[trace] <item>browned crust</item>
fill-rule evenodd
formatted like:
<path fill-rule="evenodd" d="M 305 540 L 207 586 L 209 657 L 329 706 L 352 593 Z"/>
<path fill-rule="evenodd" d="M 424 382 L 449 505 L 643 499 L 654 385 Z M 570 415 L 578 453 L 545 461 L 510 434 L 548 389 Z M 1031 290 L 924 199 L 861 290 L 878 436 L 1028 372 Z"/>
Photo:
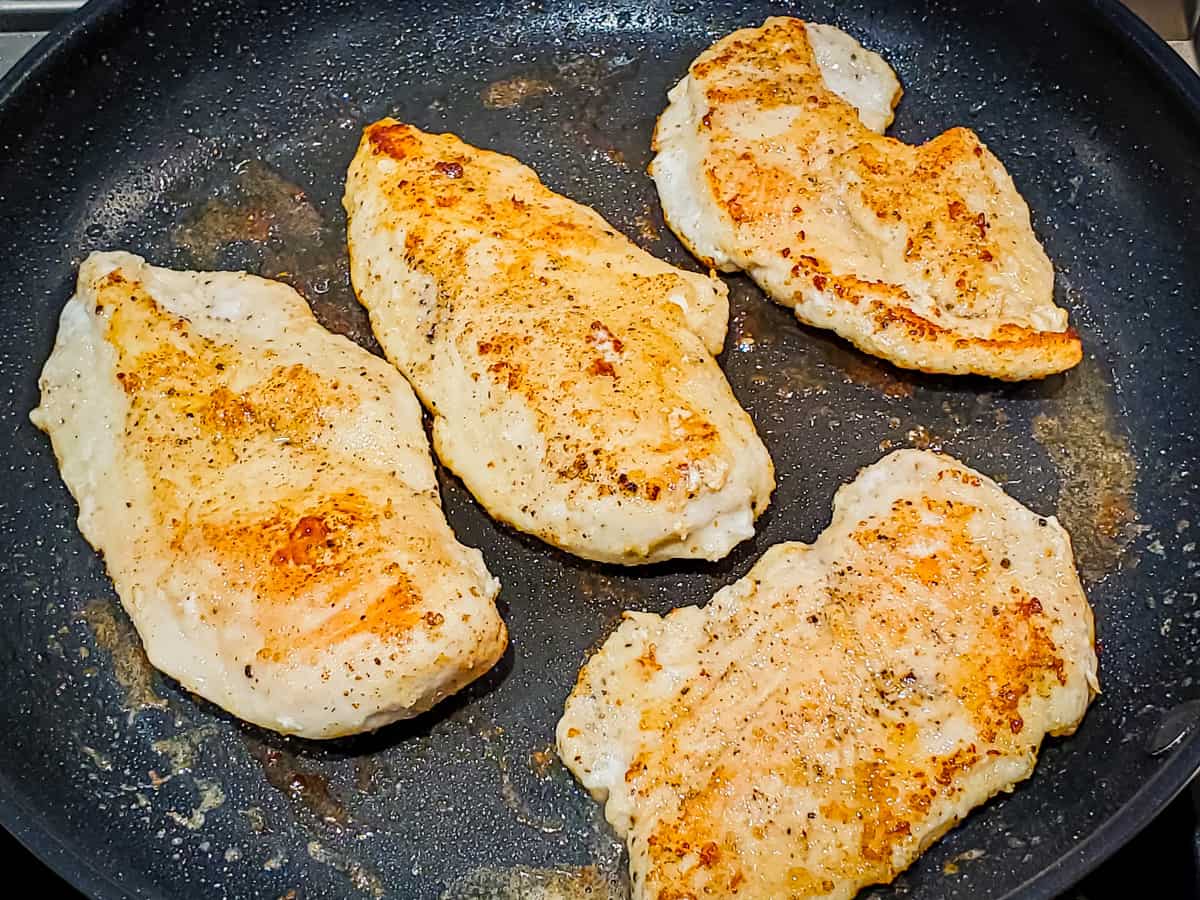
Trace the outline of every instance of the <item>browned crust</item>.
<path fill-rule="evenodd" d="M 940 374 L 979 374 L 1007 381 L 1042 378 L 1074 367 L 1083 356 L 1077 331 L 1044 331 L 1010 322 L 995 325 L 978 336 L 921 315 L 901 285 L 858 279 L 804 232 L 806 209 L 819 200 L 824 169 L 791 171 L 757 155 L 754 143 L 735 136 L 727 119 L 730 105 L 750 102 L 763 109 L 786 105 L 807 110 L 790 134 L 800 148 L 820 144 L 859 180 L 862 207 L 882 223 L 907 226 L 909 237 L 903 256 L 918 280 L 923 272 L 938 306 L 944 304 L 948 322 L 962 318 L 995 323 L 993 279 L 1016 234 L 1035 245 L 1031 252 L 1045 257 L 1027 225 L 1003 215 L 996 223 L 970 200 L 974 186 L 993 191 L 992 177 L 1008 180 L 1002 166 L 969 128 L 955 127 L 917 147 L 869 131 L 851 106 L 827 88 L 814 59 L 803 20 L 775 17 L 760 28 L 741 30 L 722 39 L 693 62 L 689 74 L 702 86 L 709 110 L 695 127 L 715 141 L 705 154 L 702 171 L 716 211 L 747 241 L 759 248 L 778 233 L 782 256 L 795 262 L 783 288 L 775 282 L 768 291 L 807 324 L 835 331 L 860 349 L 907 369 Z M 694 256 L 709 266 L 716 265 L 667 214 L 668 224 Z M 657 154 L 663 147 L 661 115 L 651 145 Z M 791 220 L 780 212 L 781 197 L 795 204 Z M 790 77 L 771 77 L 777 71 L 787 71 Z M 1039 295 L 1046 285 L 1033 281 Z"/>
<path fill-rule="evenodd" d="M 887 359 L 899 367 L 935 374 L 982 374 L 1004 381 L 1018 381 L 1043 378 L 1072 368 L 1082 360 L 1082 343 L 1073 327 L 1064 332 L 1047 332 L 1010 324 L 999 325 L 991 338 L 970 337 L 940 326 L 902 306 L 876 301 L 871 304 L 874 332 L 868 336 L 861 335 L 848 338 L 861 350 Z M 954 354 L 954 366 L 926 361 L 930 355 Z M 903 331 L 906 345 L 893 346 L 887 339 L 898 331 Z"/>

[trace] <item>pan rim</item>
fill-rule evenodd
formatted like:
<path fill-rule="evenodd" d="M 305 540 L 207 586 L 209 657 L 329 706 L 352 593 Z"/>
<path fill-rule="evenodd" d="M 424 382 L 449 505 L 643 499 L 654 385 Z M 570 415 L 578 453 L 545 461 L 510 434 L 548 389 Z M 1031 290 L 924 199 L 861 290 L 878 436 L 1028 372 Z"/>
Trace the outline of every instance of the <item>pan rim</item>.
<path fill-rule="evenodd" d="M 1136 52 L 1150 75 L 1165 80 L 1192 118 L 1200 125 L 1200 73 L 1191 69 L 1179 54 L 1144 21 L 1119 0 L 1089 0 L 1090 5 L 1100 17 L 1100 21 L 1114 37 Z"/>
<path fill-rule="evenodd" d="M 1173 752 L 1129 800 L 1056 861 L 1002 896 L 1001 900 L 1050 900 L 1086 876 L 1145 828 L 1200 772 L 1200 730 Z M 140 883 L 137 872 L 124 873 L 125 887 L 68 841 L 64 841 L 39 813 L 31 798 L 16 788 L 5 774 L 0 773 L 0 826 L 58 876 L 94 900 L 130 900 L 135 897 L 167 900 L 165 895 Z M 1149 78 L 1165 84 L 1196 124 L 1200 124 L 1200 77 L 1145 23 L 1118 0 L 1089 0 L 1088 4 L 1100 25 L 1139 57 Z M 0 79 L 0 110 L 88 39 L 91 31 L 138 0 L 92 0 L 53 29 Z"/>

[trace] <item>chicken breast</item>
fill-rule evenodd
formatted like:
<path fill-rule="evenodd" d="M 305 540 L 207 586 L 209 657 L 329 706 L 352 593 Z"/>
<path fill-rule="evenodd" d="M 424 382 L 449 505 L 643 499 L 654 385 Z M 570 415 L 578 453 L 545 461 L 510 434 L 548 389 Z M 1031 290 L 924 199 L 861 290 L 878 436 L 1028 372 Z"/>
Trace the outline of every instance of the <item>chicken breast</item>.
<path fill-rule="evenodd" d="M 607 819 L 628 842 L 635 900 L 732 896 L 743 899 L 850 898 L 865 885 L 889 881 L 974 807 L 1031 774 L 1043 735 L 1072 733 L 1097 688 L 1092 616 L 1076 575 L 1068 536 L 1056 521 L 1025 509 L 989 480 L 945 455 L 903 449 L 864 470 L 835 497 L 833 521 L 814 544 L 777 544 L 741 581 L 718 592 L 706 607 L 680 607 L 666 616 L 631 612 L 581 672 L 556 732 L 560 757 L 605 808 Z"/>
<path fill-rule="evenodd" d="M 630 565 L 677 557 L 719 558 L 752 533 L 754 519 L 767 506 L 774 482 L 770 458 L 713 357 L 722 348 L 728 317 L 726 289 L 718 279 L 676 269 L 640 250 L 593 211 L 545 188 L 532 171 L 514 159 L 469 146 L 451 135 L 432 135 L 390 119 L 368 126 L 349 172 L 345 198 L 353 283 L 383 349 L 409 380 L 433 416 L 434 449 L 492 516 L 583 558 Z"/>
<path fill-rule="evenodd" d="M 917 147 L 883 136 L 902 90 L 884 60 L 836 28 L 773 17 L 761 27 L 736 31 L 700 55 L 672 91 L 655 133 L 652 172 L 669 225 L 696 256 L 723 271 L 744 270 L 774 299 L 810 325 L 831 329 L 865 351 L 907 368 L 950 374 L 976 373 L 1006 380 L 1037 378 L 1070 368 L 1081 359 L 1081 342 L 1067 326 L 1067 313 L 1053 304 L 1053 268 L 1032 230 L 1028 208 L 1001 163 L 968 128 L 954 128 Z"/>
<path fill-rule="evenodd" d="M 79 503 L 79 529 L 100 554 L 152 663 L 187 688 L 248 721 L 285 733 L 327 739 L 370 729 L 417 714 L 486 672 L 506 649 L 506 629 L 492 602 L 499 588 L 477 551 L 458 544 L 444 518 L 417 400 L 393 367 L 317 324 L 302 297 L 284 285 L 241 273 L 176 272 L 151 266 L 128 253 L 96 253 L 81 266 L 76 292 L 63 309 L 56 344 L 41 376 L 41 403 L 30 418 L 50 435 L 64 480 Z"/>

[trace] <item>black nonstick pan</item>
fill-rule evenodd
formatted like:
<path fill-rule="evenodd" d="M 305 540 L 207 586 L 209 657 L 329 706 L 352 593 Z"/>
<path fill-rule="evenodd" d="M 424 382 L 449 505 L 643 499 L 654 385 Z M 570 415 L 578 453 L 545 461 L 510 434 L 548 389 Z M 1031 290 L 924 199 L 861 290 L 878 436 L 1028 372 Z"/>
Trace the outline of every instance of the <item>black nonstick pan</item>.
<path fill-rule="evenodd" d="M 95 898 L 622 898 L 625 860 L 597 810 L 552 755 L 552 729 L 581 662 L 626 608 L 658 610 L 704 601 L 780 540 L 813 540 L 827 521 L 833 490 L 892 446 L 938 446 L 998 479 L 1019 501 L 1061 518 L 1073 535 L 1098 626 L 1103 692 L 1074 738 L 1048 741 L 1034 779 L 976 812 L 878 897 L 1052 897 L 1137 832 L 1200 765 L 1196 702 L 1200 695 L 1200 377 L 1200 86 L 1180 61 L 1116 2 L 603 2 L 556 0 L 353 4 L 324 1 L 92 2 L 0 83 L 0 420 L 3 424 L 0 505 L 0 819 L 38 855 Z M 901 373 L 797 322 L 741 278 L 731 278 L 733 314 L 722 364 L 773 454 L 780 486 L 756 536 L 718 564 L 680 563 L 630 571 L 580 562 L 492 523 L 453 477 L 442 472 L 444 504 L 461 541 L 479 547 L 499 579 L 513 645 L 491 674 L 420 719 L 332 744 L 287 740 L 244 725 L 150 670 L 97 557 L 80 537 L 47 440 L 28 423 L 39 373 L 80 260 L 92 249 L 127 248 L 169 267 L 246 268 L 297 285 L 324 323 L 377 350 L 348 285 L 340 193 L 361 126 L 387 114 L 520 157 L 557 190 L 594 207 L 643 247 L 684 267 L 698 267 L 664 227 L 646 167 L 652 126 L 667 91 L 696 53 L 725 32 L 785 12 L 842 26 L 895 65 L 906 91 L 893 133 L 919 142 L 956 123 L 974 127 L 1011 170 L 1057 271 L 1057 293 L 1085 342 L 1086 361 L 1067 375 L 1023 386 Z"/>

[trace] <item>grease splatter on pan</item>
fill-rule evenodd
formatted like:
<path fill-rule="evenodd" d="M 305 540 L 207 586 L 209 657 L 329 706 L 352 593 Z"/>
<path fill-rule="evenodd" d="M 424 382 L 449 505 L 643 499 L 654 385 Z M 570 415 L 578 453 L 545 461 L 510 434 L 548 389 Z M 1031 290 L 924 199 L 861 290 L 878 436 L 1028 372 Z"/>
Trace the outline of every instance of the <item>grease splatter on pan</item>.
<path fill-rule="evenodd" d="M 208 268 L 220 267 L 230 251 L 230 243 L 245 242 L 269 247 L 295 238 L 306 244 L 318 237 L 324 226 L 321 216 L 308 200 L 305 191 L 258 160 L 250 160 L 235 166 L 233 179 L 219 195 L 207 201 L 178 228 L 174 236 L 177 243 L 192 254 L 196 265 Z"/>
<path fill-rule="evenodd" d="M 528 101 L 557 93 L 554 85 L 543 79 L 517 76 L 510 78 L 496 81 L 487 85 L 481 93 L 481 98 L 485 107 L 496 109 L 509 109 L 522 105 Z"/>
<path fill-rule="evenodd" d="M 207 723 L 164 739 L 154 741 L 152 746 L 155 751 L 167 757 L 170 763 L 171 773 L 176 774 L 195 768 L 201 746 L 206 741 L 220 733 L 215 724 Z"/>
<path fill-rule="evenodd" d="M 932 432 L 924 425 L 918 425 L 906 432 L 906 439 L 909 444 L 917 449 L 924 450 L 942 451 L 945 439 Z"/>
<path fill-rule="evenodd" d="M 887 363 L 865 355 L 856 355 L 847 361 L 843 370 L 844 378 L 847 382 L 872 388 L 889 398 L 906 398 L 914 396 L 916 377 Z"/>
<path fill-rule="evenodd" d="M 246 743 L 250 753 L 260 764 L 268 782 L 290 799 L 297 810 L 318 821 L 341 829 L 349 823 L 350 815 L 344 802 L 332 789 L 326 776 L 307 766 L 295 755 L 290 752 L 253 739 L 247 739 Z"/>
<path fill-rule="evenodd" d="M 536 102 L 562 114 L 557 116 L 559 125 L 569 140 L 585 149 L 594 161 L 626 170 L 648 162 L 646 140 L 633 128 L 615 129 L 612 122 L 621 115 L 619 110 L 615 113 L 613 100 L 638 82 L 640 62 L 630 57 L 586 53 L 571 55 L 530 68 L 489 84 L 480 95 L 485 107 L 509 109 L 534 106 Z"/>
<path fill-rule="evenodd" d="M 372 897 L 381 898 L 386 893 L 379 877 L 359 861 L 348 855 L 338 852 L 327 847 L 319 841 L 310 841 L 306 847 L 308 855 L 315 861 L 331 868 L 345 875 L 354 888 Z"/>
<path fill-rule="evenodd" d="M 961 864 L 972 862 L 985 856 L 986 852 L 978 847 L 961 852 L 944 863 L 942 868 L 943 874 L 950 876 L 959 874 Z"/>
<path fill-rule="evenodd" d="M 367 755 L 354 757 L 354 789 L 361 793 L 371 793 L 379 790 L 389 774 L 388 768 L 379 755 Z"/>
<path fill-rule="evenodd" d="M 529 760 L 530 768 L 534 775 L 540 779 L 548 779 L 558 772 L 562 771 L 562 767 L 558 764 L 558 758 L 556 749 L 553 744 L 549 744 L 544 747 L 538 748 L 531 751 Z"/>
<path fill-rule="evenodd" d="M 493 726 L 481 728 L 477 733 L 484 743 L 486 757 L 495 763 L 499 772 L 501 797 L 516 820 L 521 824 L 546 834 L 555 834 L 561 832 L 566 825 L 560 817 L 542 815 L 532 809 L 526 798 L 521 795 L 511 773 L 508 758 L 500 741 L 503 734 L 502 729 Z"/>
<path fill-rule="evenodd" d="M 226 797 L 223 787 L 216 779 L 195 779 L 195 785 L 197 796 L 196 806 L 186 815 L 176 810 L 169 810 L 167 814 L 175 823 L 192 831 L 196 831 L 204 826 L 208 813 L 220 807 L 225 803 Z"/>
<path fill-rule="evenodd" d="M 551 868 L 515 867 L 508 869 L 481 868 L 473 871 L 452 884 L 441 896 L 441 900 L 622 900 L 625 896 L 622 888 L 595 865 Z"/>
<path fill-rule="evenodd" d="M 341 226 L 331 227 L 303 189 L 259 160 L 246 160 L 235 166 L 232 178 L 175 229 L 171 239 L 182 254 L 180 264 L 193 268 L 245 270 L 289 284 L 306 298 L 319 322 L 329 330 L 343 334 L 370 351 L 380 354 L 365 311 L 357 302 L 350 284 L 344 234 Z"/>
<path fill-rule="evenodd" d="M 618 577 L 603 569 L 581 566 L 576 569 L 577 575 L 577 595 L 579 599 L 599 609 L 609 610 L 640 609 L 646 604 L 646 595 L 636 584 Z"/>
<path fill-rule="evenodd" d="M 98 599 L 90 602 L 83 608 L 82 617 L 92 631 L 97 646 L 108 652 L 112 660 L 114 675 L 125 694 L 125 705 L 131 718 L 144 709 L 152 708 L 165 709 L 167 704 L 154 687 L 156 673 L 145 654 L 141 641 L 132 625 L 113 600 Z"/>
<path fill-rule="evenodd" d="M 455 880 L 439 895 L 439 900 L 626 900 L 631 895 L 623 843 L 615 838 L 598 805 L 592 805 L 588 812 L 588 850 L 589 862 L 583 865 L 562 865 L 542 867 L 516 866 L 510 868 L 488 867 L 477 868 Z"/>
<path fill-rule="evenodd" d="M 1047 410 L 1033 419 L 1033 436 L 1045 449 L 1060 478 L 1057 515 L 1071 536 L 1080 573 L 1085 583 L 1094 583 L 1118 567 L 1135 534 L 1133 527 L 1137 516 L 1135 505 L 1136 467 L 1128 438 L 1117 429 L 1110 391 L 1096 364 L 1089 360 L 1065 376 L 1064 388 L 1047 403 Z"/>

